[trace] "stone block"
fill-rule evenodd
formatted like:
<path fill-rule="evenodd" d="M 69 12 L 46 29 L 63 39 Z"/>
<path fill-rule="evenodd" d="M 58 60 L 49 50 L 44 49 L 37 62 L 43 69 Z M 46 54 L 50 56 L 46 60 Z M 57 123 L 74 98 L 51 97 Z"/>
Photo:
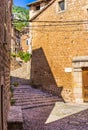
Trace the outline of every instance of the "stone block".
<path fill-rule="evenodd" d="M 80 87 L 74 87 L 73 91 L 74 89 L 74 93 L 78 94 L 82 94 L 82 88 Z"/>
<path fill-rule="evenodd" d="M 8 130 L 22 130 L 23 128 L 23 122 L 22 111 L 20 106 L 11 106 L 10 109 L 8 116 L 8 121 L 7 119 L 8 123 Z"/>

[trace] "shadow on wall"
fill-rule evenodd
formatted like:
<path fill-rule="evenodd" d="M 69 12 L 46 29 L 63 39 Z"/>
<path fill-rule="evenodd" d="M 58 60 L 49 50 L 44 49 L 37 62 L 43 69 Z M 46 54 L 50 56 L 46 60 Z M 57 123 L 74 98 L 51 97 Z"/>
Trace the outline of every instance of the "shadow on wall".
<path fill-rule="evenodd" d="M 32 54 L 31 69 L 31 84 L 33 87 L 41 89 L 46 91 L 55 95 L 57 95 L 61 97 L 61 92 L 63 88 L 62 86 L 57 87 L 57 84 L 54 77 L 52 73 L 49 65 L 43 50 L 42 48 L 38 48 L 40 49 L 33 50 Z"/>
<path fill-rule="evenodd" d="M 10 80 L 11 84 L 15 84 L 13 83 L 20 85 L 29 85 L 30 83 L 30 81 L 31 80 L 22 78 L 10 76 Z"/>

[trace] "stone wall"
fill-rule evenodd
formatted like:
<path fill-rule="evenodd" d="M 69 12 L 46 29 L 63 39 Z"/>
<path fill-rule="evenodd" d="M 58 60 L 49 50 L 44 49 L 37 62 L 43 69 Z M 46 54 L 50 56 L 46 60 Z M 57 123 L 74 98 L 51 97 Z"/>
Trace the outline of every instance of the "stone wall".
<path fill-rule="evenodd" d="M 25 27 L 25 29 L 24 27 L 21 33 L 21 45 L 23 52 L 27 52 L 31 53 L 31 41 L 30 34 L 29 27 Z"/>
<path fill-rule="evenodd" d="M 73 88 L 74 85 L 73 80 L 72 73 L 70 72 L 65 72 L 67 68 L 72 68 L 72 63 L 73 57 L 78 56 L 84 56 L 88 55 L 88 26 L 85 22 L 88 18 L 88 0 L 84 1 L 85 0 L 70 0 L 66 0 L 66 10 L 65 10 L 61 12 L 58 11 L 58 3 L 57 1 L 53 2 L 50 6 L 37 16 L 34 20 L 36 22 L 32 22 L 32 25 L 37 27 L 32 28 L 32 47 L 33 51 L 32 58 L 32 63 L 31 80 L 33 84 L 37 85 L 46 86 L 47 90 L 49 91 L 51 87 L 49 86 L 53 86 L 53 91 L 55 87 L 63 87 L 62 95 L 66 102 L 67 101 L 74 101 Z M 42 22 L 37 22 L 38 21 L 44 21 Z M 48 22 L 43 22 L 45 21 L 50 21 Z M 58 21 L 63 21 L 61 22 Z"/>
<path fill-rule="evenodd" d="M 11 79 L 11 83 L 17 82 L 19 84 L 29 84 L 30 80 L 30 68 L 31 62 L 30 61 L 26 63 L 23 63 L 21 67 L 11 71 L 10 73 Z"/>
<path fill-rule="evenodd" d="M 20 46 L 21 38 L 20 39 L 21 35 L 20 31 L 17 30 L 17 28 L 16 30 L 12 24 L 11 35 L 11 53 L 14 54 L 18 54 L 21 49 L 21 44 Z"/>
<path fill-rule="evenodd" d="M 22 67 L 22 63 L 21 62 L 23 61 L 20 61 L 16 60 L 16 57 L 11 57 L 10 70 L 12 71 L 17 69 L 21 67 Z"/>
<path fill-rule="evenodd" d="M 21 44 L 23 52 L 27 52 L 29 49 L 29 42 L 28 44 L 29 34 L 27 32 L 26 34 L 22 34 L 21 39 Z"/>
<path fill-rule="evenodd" d="M 11 23 L 11 6 L 12 4 L 10 0 L 6 1 L 7 0 L 0 0 L 0 13 L 1 11 L 0 16 L 0 130 L 7 130 L 7 116 L 9 108 L 9 95 L 10 79 L 10 35 L 11 31 L 10 33 Z"/>

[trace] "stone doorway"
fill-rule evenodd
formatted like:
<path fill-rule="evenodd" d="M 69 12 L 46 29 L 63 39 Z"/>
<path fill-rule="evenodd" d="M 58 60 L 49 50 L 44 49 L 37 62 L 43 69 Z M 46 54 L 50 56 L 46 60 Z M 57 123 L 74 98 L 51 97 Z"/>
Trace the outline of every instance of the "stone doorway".
<path fill-rule="evenodd" d="M 84 91 L 84 86 L 87 86 L 88 85 L 87 81 L 88 82 L 87 78 L 88 79 L 86 76 L 87 76 L 88 62 L 88 56 L 76 56 L 78 57 L 74 57 L 72 62 L 73 70 L 72 74 L 73 76 L 73 88 L 74 102 L 79 103 L 83 103 L 83 102 L 88 100 L 88 95 L 87 97 L 88 93 L 86 88 Z M 83 84 L 85 78 L 85 82 L 83 86 Z M 85 73 L 84 71 L 85 69 Z M 86 92 L 86 96 L 85 94 Z"/>

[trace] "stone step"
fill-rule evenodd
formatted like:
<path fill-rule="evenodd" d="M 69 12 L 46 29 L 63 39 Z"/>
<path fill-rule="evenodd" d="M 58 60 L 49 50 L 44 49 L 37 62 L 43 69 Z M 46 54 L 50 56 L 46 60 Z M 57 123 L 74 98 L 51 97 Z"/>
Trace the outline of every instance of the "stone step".
<path fill-rule="evenodd" d="M 31 103 L 38 102 L 42 102 L 55 101 L 62 101 L 62 99 L 58 98 L 60 99 L 55 98 L 57 99 L 53 98 L 49 99 L 51 98 L 48 99 L 44 98 L 46 99 L 39 99 L 41 100 L 37 99 L 36 100 L 34 99 L 28 99 L 26 100 L 22 99 L 24 100 L 21 99 L 17 100 L 13 99 L 11 100 L 15 100 L 16 103 L 22 103 L 33 102 Z"/>
<path fill-rule="evenodd" d="M 48 95 L 40 94 L 33 93 L 35 94 L 29 93 L 22 93 L 24 94 L 19 93 L 18 94 L 14 94 L 14 96 L 21 96 L 19 97 L 23 96 L 27 96 L 31 97 L 29 96 L 33 97 L 31 96 L 35 97 L 33 96 L 38 97 L 42 96 L 45 97 L 52 97 L 52 95 Z M 58 96 L 57 95 L 57 97 L 58 97 Z"/>
<path fill-rule="evenodd" d="M 39 107 L 48 106 L 55 105 L 55 102 L 49 102 L 51 103 L 46 103 L 38 104 L 28 105 L 22 106 L 22 110 L 27 109 L 29 109 Z"/>
<path fill-rule="evenodd" d="M 27 92 L 39 94 L 43 94 L 47 95 L 49 93 L 45 93 L 41 91 L 42 92 L 38 91 L 34 90 L 34 92 L 32 89 L 32 91 L 28 89 L 29 90 L 14 90 L 15 92 L 13 93 L 22 93 L 26 92 L 29 93 Z"/>
<path fill-rule="evenodd" d="M 17 94 L 21 93 L 24 94 L 22 93 L 26 93 L 35 94 L 33 93 L 37 94 L 41 94 L 48 95 L 53 95 L 49 93 L 40 92 L 32 91 L 22 91 L 18 90 L 20 91 L 15 91 L 13 92 Z"/>
<path fill-rule="evenodd" d="M 28 89 L 32 90 L 34 89 L 30 86 L 28 85 L 24 86 L 26 85 L 22 86 L 21 84 L 21 86 L 19 85 L 18 87 L 14 87 L 15 90 L 22 89 L 20 90 L 26 89 L 24 90 Z"/>
<path fill-rule="evenodd" d="M 14 95 L 25 95 L 23 94 L 31 95 L 35 95 L 33 94 L 38 95 L 48 96 L 50 94 L 39 93 L 33 93 L 26 91 L 28 92 L 21 92 L 23 93 L 18 92 L 14 92 Z M 51 96 L 52 95 L 50 95 L 50 96 Z"/>
<path fill-rule="evenodd" d="M 20 91 L 26 90 L 24 91 L 28 90 L 33 91 L 33 90 L 39 92 L 43 92 L 41 90 L 37 91 L 39 90 L 34 88 L 28 87 L 23 87 L 25 88 L 19 87 L 14 87 L 15 90 L 22 90 Z"/>
<path fill-rule="evenodd" d="M 8 130 L 22 130 L 23 128 L 23 123 L 22 110 L 20 106 L 11 106 L 10 109 L 8 116 L 7 122 L 8 126 Z"/>
<path fill-rule="evenodd" d="M 44 98 L 40 97 L 42 98 L 35 97 L 37 98 L 19 98 L 20 99 L 15 98 L 11 98 L 14 100 L 17 100 L 15 101 L 19 103 L 20 102 L 29 102 L 27 101 L 33 102 L 34 101 L 35 102 L 35 99 L 37 100 L 36 101 L 40 101 L 47 100 L 45 101 L 52 100 L 60 100 L 60 97 L 59 99 L 55 97 L 50 97 L 46 98 L 48 97 L 42 97 Z"/>
<path fill-rule="evenodd" d="M 14 87 L 15 92 L 16 91 L 19 90 L 24 91 L 25 90 L 26 91 L 27 90 L 39 92 L 41 92 L 43 91 L 30 87 L 31 86 L 25 87 L 25 85 L 21 87 L 17 86 L 19 87 Z M 27 86 L 27 85 L 26 84 L 26 86 Z"/>
<path fill-rule="evenodd" d="M 24 99 L 28 99 L 32 100 L 30 99 L 35 100 L 36 99 L 37 100 L 38 99 L 39 100 L 47 98 L 45 99 L 49 98 L 53 99 L 52 98 L 58 99 L 58 97 L 52 96 L 54 97 L 47 95 L 48 96 L 44 96 L 40 95 L 42 96 L 32 95 L 27 95 L 29 96 L 25 95 L 27 96 L 23 95 L 17 95 L 19 96 L 15 95 L 14 96 L 13 98 L 16 100 L 20 100 L 21 99 L 26 100 Z"/>
<path fill-rule="evenodd" d="M 37 103 L 50 102 L 62 101 L 59 99 L 60 100 L 56 99 L 45 99 L 43 100 L 35 100 L 37 101 L 33 100 L 23 101 L 22 100 L 18 101 L 16 99 L 16 103 L 21 104 L 22 103 L 23 104 L 30 103 L 34 103 L 32 104 Z"/>
<path fill-rule="evenodd" d="M 27 94 L 29 95 L 25 94 L 27 95 L 22 95 L 18 94 L 20 95 L 14 95 L 14 97 L 12 98 L 17 99 L 23 99 L 27 98 L 31 99 L 32 98 L 33 99 L 40 98 L 38 99 L 43 98 L 47 98 L 51 97 L 52 99 L 52 96 L 47 95 L 47 96 L 42 95 L 44 96 L 40 95 L 35 95 Z M 55 97 L 53 97 L 53 98 L 54 98 Z M 58 98 L 58 97 L 57 96 L 57 98 Z"/>
<path fill-rule="evenodd" d="M 36 93 L 48 95 L 50 93 L 44 93 L 43 91 L 32 88 L 28 87 L 30 88 L 22 88 L 16 87 L 18 88 L 15 87 L 14 91 L 15 89 L 15 93 L 19 93 L 20 92 L 24 93 L 27 92 L 34 93 L 35 92 Z M 50 95 L 52 95 L 51 93 Z"/>
<path fill-rule="evenodd" d="M 45 100 L 43 101 L 36 101 L 32 102 L 34 101 L 30 102 L 32 101 L 26 102 L 19 102 L 21 103 L 16 102 L 15 105 L 20 106 L 29 105 L 33 105 L 36 104 L 34 105 L 39 104 L 43 104 L 48 103 L 46 104 L 50 103 L 54 103 L 58 101 L 61 101 L 59 100 L 46 100 L 48 101 Z"/>

